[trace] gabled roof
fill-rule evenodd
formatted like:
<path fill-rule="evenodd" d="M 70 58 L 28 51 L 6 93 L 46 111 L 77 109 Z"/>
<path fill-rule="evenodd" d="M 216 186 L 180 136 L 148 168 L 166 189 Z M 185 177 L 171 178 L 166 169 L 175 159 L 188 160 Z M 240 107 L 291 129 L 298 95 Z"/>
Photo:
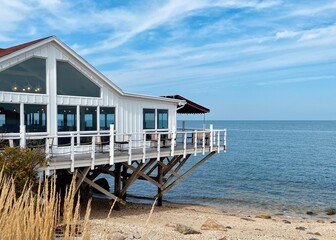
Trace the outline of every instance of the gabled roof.
<path fill-rule="evenodd" d="M 33 41 L 18 45 L 10 47 L 11 48 L 6 48 L 4 49 L 0 48 L 0 57 L 2 57 L 4 56 L 12 53 L 25 48 L 34 44 L 42 41 L 48 38 L 52 38 L 51 37 L 52 36 L 47 37 L 39 39 Z"/>
<path fill-rule="evenodd" d="M 211 112 L 209 111 L 211 110 L 194 102 L 179 95 L 172 95 L 170 96 L 165 96 L 163 97 L 174 99 L 183 100 L 187 103 L 183 107 L 177 110 L 177 113 L 182 114 L 203 114 Z"/>
<path fill-rule="evenodd" d="M 140 98 L 144 99 L 161 101 L 173 103 L 178 105 L 182 105 L 185 103 L 183 100 L 167 99 L 162 97 L 154 96 L 150 96 L 138 94 L 125 93 L 121 89 L 94 67 L 67 45 L 61 41 L 55 36 L 51 36 L 43 38 L 4 49 L 0 47 L 0 62 L 3 60 L 9 59 L 13 57 L 17 56 L 27 51 L 29 51 L 47 44 L 52 42 L 56 44 L 89 69 L 93 72 L 103 81 L 118 93 L 122 96 L 126 97 L 135 98 Z"/>

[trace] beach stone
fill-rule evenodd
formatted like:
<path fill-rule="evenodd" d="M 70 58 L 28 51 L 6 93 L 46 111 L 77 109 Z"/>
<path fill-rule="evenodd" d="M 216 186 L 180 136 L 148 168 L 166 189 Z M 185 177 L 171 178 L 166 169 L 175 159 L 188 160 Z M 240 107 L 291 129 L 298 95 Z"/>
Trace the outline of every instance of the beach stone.
<path fill-rule="evenodd" d="M 232 229 L 232 227 L 230 226 L 226 226 L 226 229 Z"/>
<path fill-rule="evenodd" d="M 133 237 L 136 239 L 141 239 L 142 236 L 141 235 L 139 232 L 137 232 L 133 234 Z"/>
<path fill-rule="evenodd" d="M 181 224 L 177 224 L 175 228 L 175 230 L 185 235 L 194 234 L 201 234 L 201 232 L 194 229 L 194 228 Z"/>
<path fill-rule="evenodd" d="M 318 220 L 315 222 L 320 223 L 325 223 L 325 221 L 323 220 Z"/>
<path fill-rule="evenodd" d="M 283 220 L 283 222 L 287 224 L 291 224 L 291 222 L 287 220 Z"/>
<path fill-rule="evenodd" d="M 320 240 L 316 238 L 315 238 L 311 238 L 308 240 Z"/>
<path fill-rule="evenodd" d="M 257 215 L 256 218 L 267 219 L 271 219 L 273 218 L 269 215 Z"/>
<path fill-rule="evenodd" d="M 171 227 L 175 228 L 177 225 L 178 224 L 171 223 L 167 223 L 166 225 L 167 227 Z"/>
<path fill-rule="evenodd" d="M 335 215 L 336 213 L 336 208 L 330 208 L 326 210 L 326 215 Z"/>
<path fill-rule="evenodd" d="M 300 226 L 295 228 L 298 230 L 304 231 L 308 228 L 302 226 Z"/>
<path fill-rule="evenodd" d="M 225 226 L 224 226 L 220 224 L 216 221 L 212 219 L 208 219 L 202 224 L 201 229 L 202 230 L 215 230 L 224 231 L 226 230 Z"/>
<path fill-rule="evenodd" d="M 336 221 L 332 221 L 329 223 L 334 224 L 336 223 Z"/>
<path fill-rule="evenodd" d="M 317 215 L 312 211 L 307 211 L 306 214 L 312 216 L 313 215 Z"/>
<path fill-rule="evenodd" d="M 320 236 L 322 235 L 318 232 L 312 233 L 314 232 L 307 232 L 307 234 Z"/>
<path fill-rule="evenodd" d="M 110 240 L 124 240 L 128 238 L 129 237 L 125 234 L 120 232 L 114 232 L 112 233 L 107 236 L 107 239 Z"/>

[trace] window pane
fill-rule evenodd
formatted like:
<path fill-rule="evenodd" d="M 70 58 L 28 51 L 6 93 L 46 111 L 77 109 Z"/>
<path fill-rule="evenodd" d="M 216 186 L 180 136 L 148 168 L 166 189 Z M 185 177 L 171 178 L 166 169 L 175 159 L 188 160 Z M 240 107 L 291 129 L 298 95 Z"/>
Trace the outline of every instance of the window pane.
<path fill-rule="evenodd" d="M 103 107 L 101 107 L 100 110 L 100 130 L 109 130 L 110 128 L 110 124 L 114 124 L 115 122 L 115 108 Z"/>
<path fill-rule="evenodd" d="M 0 91 L 17 92 L 44 93 L 45 95 L 46 91 L 46 61 L 47 60 L 35 57 L 20 63 L 5 70 L 0 72 Z"/>
<path fill-rule="evenodd" d="M 57 61 L 57 94 L 62 95 L 82 96 L 93 97 L 100 97 L 100 88 L 89 79 L 83 74 L 70 64 L 71 63 L 61 61 Z"/>
<path fill-rule="evenodd" d="M 24 111 L 26 130 L 28 132 L 46 132 L 46 128 L 47 124 L 46 114 L 47 106 L 45 105 L 41 105 L 25 104 L 24 107 Z"/>
<path fill-rule="evenodd" d="M 144 109 L 143 112 L 143 129 L 155 129 L 155 109 Z"/>
<path fill-rule="evenodd" d="M 58 131 L 75 131 L 77 130 L 76 125 L 77 114 L 77 110 L 76 106 L 58 106 Z"/>
<path fill-rule="evenodd" d="M 12 104 L 0 103 L 0 132 L 3 133 L 10 133 L 14 132 L 17 133 L 19 132 L 20 118 L 20 105 L 18 104 Z"/>
<path fill-rule="evenodd" d="M 158 129 L 168 129 L 168 110 L 157 109 L 159 110 L 157 110 L 158 114 L 158 120 L 157 118 Z"/>
<path fill-rule="evenodd" d="M 80 130 L 83 131 L 93 131 L 97 130 L 97 108 L 95 107 L 80 107 Z"/>

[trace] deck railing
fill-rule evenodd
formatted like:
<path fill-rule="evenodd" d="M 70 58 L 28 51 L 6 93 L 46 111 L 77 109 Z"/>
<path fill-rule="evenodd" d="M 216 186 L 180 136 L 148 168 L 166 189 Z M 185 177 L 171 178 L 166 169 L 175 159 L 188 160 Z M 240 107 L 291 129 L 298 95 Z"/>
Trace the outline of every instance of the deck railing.
<path fill-rule="evenodd" d="M 216 152 L 226 151 L 226 129 L 216 130 L 211 124 L 209 129 L 201 130 L 170 131 L 164 130 L 147 130 L 137 133 L 117 133 L 114 129 L 114 125 L 110 125 L 111 130 L 78 132 L 59 132 L 57 136 L 51 136 L 46 133 L 27 133 L 24 126 L 20 126 L 20 133 L 14 133 L 2 134 L 1 139 L 9 142 L 9 146 L 13 146 L 15 140 L 19 140 L 21 147 L 44 148 L 47 158 L 51 158 L 64 155 L 70 156 L 71 164 L 71 170 L 73 171 L 75 167 L 75 163 L 76 155 L 85 154 L 91 154 L 91 167 L 94 168 L 97 153 L 109 153 L 109 161 L 110 165 L 114 165 L 115 154 L 119 151 L 128 155 L 128 163 L 131 164 L 132 156 L 136 149 L 137 154 L 142 151 L 142 161 L 145 162 L 149 149 L 156 149 L 157 153 L 156 158 L 160 160 L 162 151 L 169 152 L 170 156 L 174 156 L 176 150 L 182 151 L 185 158 L 189 149 L 192 148 L 195 156 L 200 151 L 203 155 L 208 151 L 213 152 L 215 148 Z M 35 142 L 30 146 L 29 142 Z M 66 143 L 61 144 L 62 140 Z"/>

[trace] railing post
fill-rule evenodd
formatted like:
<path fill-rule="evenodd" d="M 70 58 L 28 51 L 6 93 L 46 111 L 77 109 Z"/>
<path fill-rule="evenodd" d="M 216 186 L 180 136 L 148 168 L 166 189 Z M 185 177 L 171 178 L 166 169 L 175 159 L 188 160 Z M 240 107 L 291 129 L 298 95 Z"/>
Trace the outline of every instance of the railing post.
<path fill-rule="evenodd" d="M 214 151 L 213 150 L 213 124 L 210 124 L 210 137 L 209 135 L 210 139 L 210 152 Z"/>
<path fill-rule="evenodd" d="M 75 146 L 74 141 L 75 143 L 74 139 L 74 135 L 75 134 L 71 133 L 71 150 L 70 148 L 71 154 L 71 172 L 74 172 L 75 164 L 75 158 L 74 149 L 75 148 L 74 144 Z"/>
<path fill-rule="evenodd" d="M 110 124 L 110 138 L 109 142 L 110 146 L 109 147 L 109 164 L 112 165 L 114 164 L 114 124 Z"/>
<path fill-rule="evenodd" d="M 217 134 L 217 149 L 218 147 L 217 151 L 219 154 L 220 150 L 220 131 L 218 131 Z"/>
<path fill-rule="evenodd" d="M 226 152 L 226 136 L 227 134 L 226 129 L 224 129 L 224 152 Z"/>
<path fill-rule="evenodd" d="M 193 138 L 194 142 L 194 156 L 197 156 L 197 138 L 198 140 L 197 135 L 197 130 L 194 130 L 194 137 L 193 135 L 194 139 Z"/>
<path fill-rule="evenodd" d="M 26 126 L 24 125 L 20 125 L 20 146 L 21 148 L 25 148 L 26 146 Z"/>
<path fill-rule="evenodd" d="M 128 135 L 129 139 L 128 146 L 129 146 L 128 151 L 129 158 L 128 159 L 128 164 L 131 165 L 132 163 L 132 135 L 130 134 Z"/>
<path fill-rule="evenodd" d="M 187 143 L 187 132 L 184 132 L 184 145 L 183 150 L 184 148 L 183 157 L 184 159 L 186 157 Z"/>
<path fill-rule="evenodd" d="M 92 149 L 91 156 L 91 170 L 94 170 L 95 162 L 95 152 L 96 140 L 96 136 L 92 136 L 92 147 L 91 151 Z"/>
<path fill-rule="evenodd" d="M 176 133 L 174 130 L 171 134 L 172 134 L 171 137 L 171 156 L 174 156 L 175 145 Z M 170 134 L 169 132 L 168 134 Z"/>
<path fill-rule="evenodd" d="M 202 153 L 204 156 L 205 152 L 205 136 L 206 134 L 204 130 L 203 132 L 202 145 Z"/>
<path fill-rule="evenodd" d="M 143 152 L 142 163 L 145 163 L 146 155 L 146 132 L 144 132 L 143 137 Z"/>
<path fill-rule="evenodd" d="M 49 154 L 50 150 L 50 144 L 49 139 L 50 138 L 46 137 L 46 141 L 45 152 L 47 161 L 49 158 L 50 160 L 50 152 Z"/>
<path fill-rule="evenodd" d="M 161 143 L 161 134 L 159 133 L 157 133 L 157 161 L 160 161 L 160 157 Z"/>

